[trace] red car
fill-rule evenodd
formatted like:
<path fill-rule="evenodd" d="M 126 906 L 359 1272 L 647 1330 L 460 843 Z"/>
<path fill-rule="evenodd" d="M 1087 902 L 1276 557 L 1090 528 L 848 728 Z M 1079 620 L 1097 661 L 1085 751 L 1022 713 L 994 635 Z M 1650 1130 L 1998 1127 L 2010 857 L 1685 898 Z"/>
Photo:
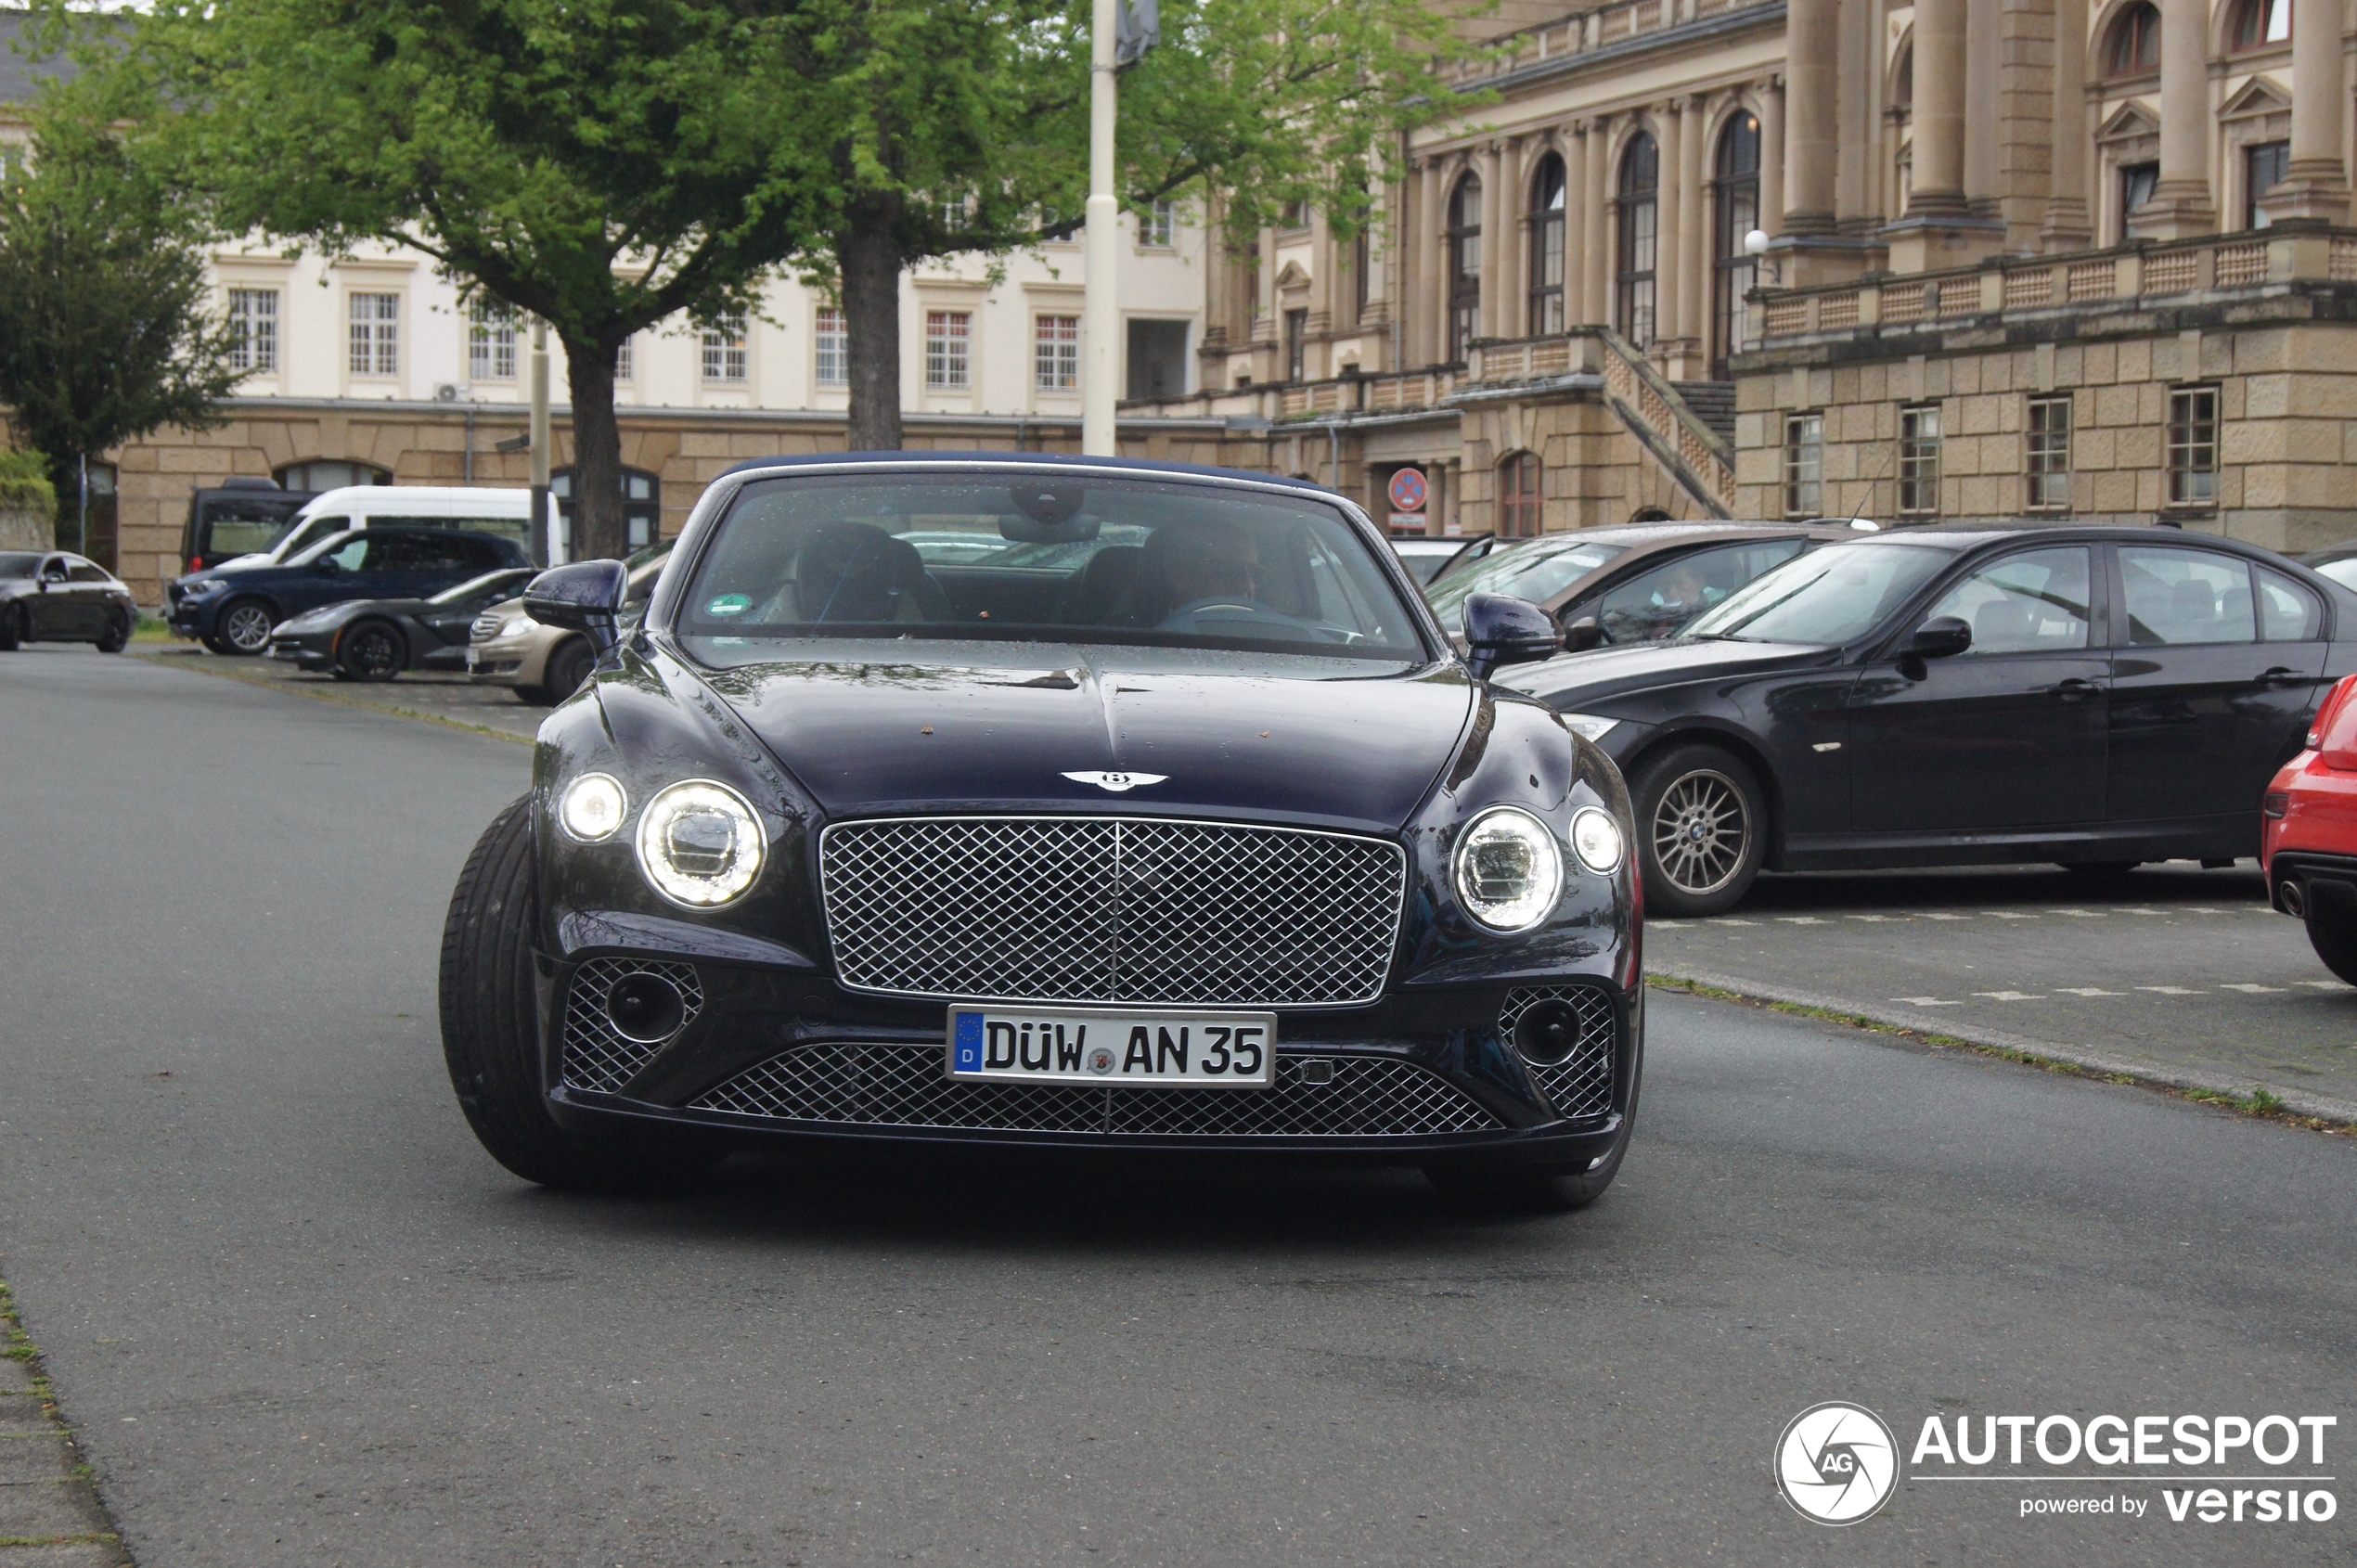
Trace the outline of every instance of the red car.
<path fill-rule="evenodd" d="M 2322 704 L 2306 737 L 2306 749 L 2277 774 L 2263 800 L 2261 858 L 2274 908 L 2303 919 L 2315 951 L 2336 976 L 2357 986 L 2357 675 L 2340 680 Z"/>

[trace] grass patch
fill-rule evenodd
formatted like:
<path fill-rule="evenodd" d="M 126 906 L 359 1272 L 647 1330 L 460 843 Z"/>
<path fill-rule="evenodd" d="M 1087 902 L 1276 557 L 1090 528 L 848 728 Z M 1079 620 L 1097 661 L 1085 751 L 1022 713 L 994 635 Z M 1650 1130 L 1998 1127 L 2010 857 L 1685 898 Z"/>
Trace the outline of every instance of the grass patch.
<path fill-rule="evenodd" d="M 1645 982 L 1649 987 L 1770 1010 L 1937 1047 L 2005 1060 L 2043 1072 L 2114 1085 L 2141 1086 L 2183 1100 L 2226 1109 L 2248 1116 L 2340 1137 L 2357 1136 L 2357 1126 L 2289 1111 L 2279 1096 L 2259 1086 L 2246 1092 L 2181 1087 L 2128 1073 L 2107 1073 L 2016 1048 L 1982 1044 L 1945 1035 L 1897 1025 L 1834 1009 L 1765 999 L 1675 976 L 1647 974 Z"/>
<path fill-rule="evenodd" d="M 249 675 L 205 665 L 192 661 L 161 660 L 155 662 L 204 675 L 270 689 L 294 696 L 444 726 L 471 734 L 528 746 L 536 744 L 536 736 L 517 734 L 490 726 L 471 723 L 424 711 L 375 702 L 328 690 L 296 685 L 274 675 Z"/>
<path fill-rule="evenodd" d="M 166 621 L 159 616 L 154 616 L 143 610 L 138 615 L 132 640 L 138 644 L 168 644 L 175 640 Z"/>

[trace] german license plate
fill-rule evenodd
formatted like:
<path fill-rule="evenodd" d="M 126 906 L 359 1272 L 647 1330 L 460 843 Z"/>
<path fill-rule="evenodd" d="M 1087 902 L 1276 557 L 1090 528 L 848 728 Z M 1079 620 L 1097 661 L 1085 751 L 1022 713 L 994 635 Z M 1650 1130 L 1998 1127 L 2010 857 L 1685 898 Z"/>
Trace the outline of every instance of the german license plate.
<path fill-rule="evenodd" d="M 465 654 L 465 667 L 470 675 L 477 670 L 480 661 L 480 653 L 476 649 L 469 648 Z"/>
<path fill-rule="evenodd" d="M 952 1079 L 1100 1085 L 1109 1086 L 1268 1087 L 1274 1080 L 1275 1017 L 1274 1013 L 1135 1009 L 1076 1009 L 965 1005 L 951 1007 L 947 1022 L 947 1072 Z"/>

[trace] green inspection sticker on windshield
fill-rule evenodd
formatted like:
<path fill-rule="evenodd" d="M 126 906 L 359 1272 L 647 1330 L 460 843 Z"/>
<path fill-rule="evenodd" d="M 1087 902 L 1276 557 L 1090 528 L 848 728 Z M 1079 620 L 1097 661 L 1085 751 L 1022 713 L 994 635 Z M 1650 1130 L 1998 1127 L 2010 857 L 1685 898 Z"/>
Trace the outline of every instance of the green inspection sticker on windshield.
<path fill-rule="evenodd" d="M 752 600 L 748 596 L 741 594 L 727 594 L 715 598 L 707 604 L 707 613 L 715 616 L 732 616 L 741 614 L 751 608 Z"/>

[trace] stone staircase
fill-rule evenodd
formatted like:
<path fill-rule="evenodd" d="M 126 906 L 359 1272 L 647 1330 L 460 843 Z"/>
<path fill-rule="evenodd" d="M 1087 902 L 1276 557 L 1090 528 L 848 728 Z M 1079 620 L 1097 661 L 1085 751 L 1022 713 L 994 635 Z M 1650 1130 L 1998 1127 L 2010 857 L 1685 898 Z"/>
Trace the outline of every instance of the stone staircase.
<path fill-rule="evenodd" d="M 1735 427 L 1735 388 L 1732 381 L 1694 380 L 1672 383 L 1689 407 L 1730 449 L 1733 446 Z"/>

